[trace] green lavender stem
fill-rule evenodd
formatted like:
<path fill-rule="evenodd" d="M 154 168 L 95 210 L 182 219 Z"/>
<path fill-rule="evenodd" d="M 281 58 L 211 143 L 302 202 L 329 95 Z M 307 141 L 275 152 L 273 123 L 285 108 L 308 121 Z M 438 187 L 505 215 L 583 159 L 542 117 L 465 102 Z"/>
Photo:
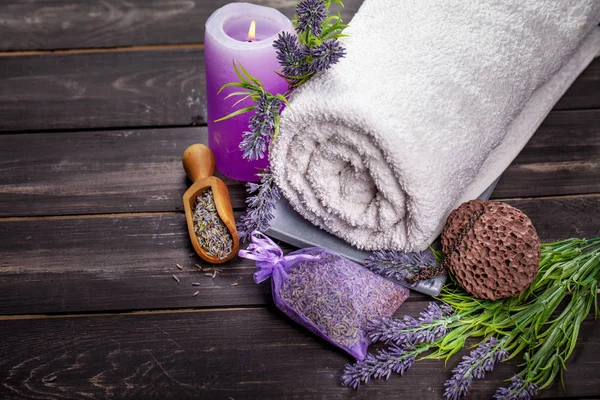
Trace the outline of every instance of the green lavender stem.
<path fill-rule="evenodd" d="M 574 350 L 581 325 L 593 307 L 598 315 L 597 301 L 598 281 L 600 277 L 600 239 L 574 239 L 542 245 L 542 251 L 539 274 L 528 290 L 516 297 L 499 301 L 482 301 L 473 298 L 458 288 L 446 289 L 439 298 L 457 310 L 455 321 L 448 325 L 451 332 L 433 344 L 434 351 L 424 358 L 447 359 L 462 348 L 467 338 L 496 336 L 501 338 L 504 348 L 511 353 L 510 359 L 525 351 L 526 368 L 519 374 L 528 382 L 536 384 L 540 389 L 549 386 L 564 369 L 567 360 Z M 566 302 L 565 308 L 555 317 L 557 309 Z"/>

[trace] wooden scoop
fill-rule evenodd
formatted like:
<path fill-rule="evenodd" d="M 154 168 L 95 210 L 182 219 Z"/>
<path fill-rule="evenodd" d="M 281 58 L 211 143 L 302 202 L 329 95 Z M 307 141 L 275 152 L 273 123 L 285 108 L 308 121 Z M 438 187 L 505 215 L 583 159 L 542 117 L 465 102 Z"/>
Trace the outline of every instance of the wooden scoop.
<path fill-rule="evenodd" d="M 188 229 L 191 241 L 196 252 L 201 258 L 210 263 L 219 264 L 228 261 L 238 254 L 239 246 L 239 239 L 236 227 L 232 206 L 227 187 L 220 179 L 214 176 L 216 165 L 215 157 L 212 152 L 207 146 L 200 144 L 193 144 L 184 151 L 183 158 L 183 165 L 187 175 L 194 183 L 183 195 L 183 201 Z M 206 189 L 212 189 L 217 212 L 219 216 L 229 231 L 231 235 L 233 243 L 231 254 L 222 259 L 209 255 L 203 247 L 201 247 L 195 232 L 193 218 L 197 196 L 201 195 Z"/>

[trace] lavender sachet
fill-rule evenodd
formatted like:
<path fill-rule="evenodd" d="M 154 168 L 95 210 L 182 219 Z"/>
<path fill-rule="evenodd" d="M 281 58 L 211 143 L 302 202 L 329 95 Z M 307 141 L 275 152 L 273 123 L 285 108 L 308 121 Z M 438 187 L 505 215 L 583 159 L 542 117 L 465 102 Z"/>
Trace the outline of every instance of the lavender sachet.
<path fill-rule="evenodd" d="M 334 253 L 319 247 L 306 248 L 284 255 L 280 247 L 262 233 L 256 231 L 251 234 L 251 243 L 246 250 L 241 250 L 238 256 L 256 261 L 257 271 L 254 275 L 255 282 L 259 283 L 272 278 L 272 292 L 275 305 L 289 317 L 315 334 L 347 352 L 358 360 L 363 360 L 366 356 L 369 343 L 366 331 L 368 322 L 390 317 L 409 296 L 408 290 Z"/>

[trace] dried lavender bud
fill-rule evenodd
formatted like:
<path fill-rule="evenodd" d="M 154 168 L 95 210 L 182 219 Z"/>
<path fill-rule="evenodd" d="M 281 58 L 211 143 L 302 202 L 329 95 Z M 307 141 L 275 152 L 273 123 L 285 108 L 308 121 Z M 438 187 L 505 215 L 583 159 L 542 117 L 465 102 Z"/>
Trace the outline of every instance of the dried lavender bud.
<path fill-rule="evenodd" d="M 456 400 L 461 399 L 467 395 L 473 379 L 482 379 L 486 372 L 491 372 L 497 363 L 504 360 L 508 357 L 508 352 L 502 348 L 502 343 L 497 341 L 496 337 L 492 337 L 482 342 L 476 349 L 472 350 L 468 356 L 463 356 L 462 360 L 457 367 L 452 370 L 453 374 L 452 378 L 444 383 L 445 388 L 444 397 L 449 400 Z"/>
<path fill-rule="evenodd" d="M 435 258 L 431 251 L 427 251 L 416 253 L 402 253 L 395 251 L 377 251 L 365 259 L 364 266 L 376 273 L 386 277 L 395 279 L 402 282 L 415 283 L 419 281 L 417 278 L 425 270 L 438 268 L 440 264 Z"/>
<path fill-rule="evenodd" d="M 320 36 L 322 32 L 322 24 L 327 17 L 327 9 L 324 0 L 303 0 L 296 6 L 296 13 L 298 17 L 298 22 L 296 28 L 297 32 L 300 34 L 304 33 L 309 30 L 316 36 Z"/>
<path fill-rule="evenodd" d="M 537 395 L 539 390 L 537 385 L 532 383 L 525 380 L 519 375 L 514 375 L 511 379 L 511 384 L 508 388 L 502 387 L 497 390 L 494 396 L 494 399 L 499 400 L 530 400 Z"/>
<path fill-rule="evenodd" d="M 337 64 L 341 58 L 345 57 L 345 49 L 341 45 L 337 39 L 329 39 L 316 46 L 310 48 L 309 53 L 313 60 L 308 65 L 308 70 L 305 72 L 312 73 L 316 73 L 325 71 L 335 64 Z"/>
<path fill-rule="evenodd" d="M 215 204 L 212 190 L 209 189 L 204 191 L 201 195 L 197 197 L 193 216 L 194 230 L 200 245 L 208 255 L 222 259 L 226 258 L 233 251 L 233 240 L 229 231 L 219 216 Z"/>
<path fill-rule="evenodd" d="M 319 260 L 299 263 L 287 271 L 288 279 L 284 280 L 279 295 L 285 302 L 319 327 L 322 332 L 342 346 L 351 347 L 364 340 L 366 335 L 363 328 L 369 320 L 391 315 L 405 299 L 407 295 L 394 284 L 379 278 L 374 281 L 372 274 L 360 268 L 353 268 L 357 265 L 336 255 L 326 254 Z M 355 290 L 357 286 L 361 287 L 360 291 Z"/>
<path fill-rule="evenodd" d="M 240 241 L 247 242 L 250 238 L 252 231 L 263 231 L 267 230 L 273 217 L 273 212 L 276 201 L 280 199 L 280 194 L 269 169 L 265 169 L 264 173 L 258 174 L 261 178 L 260 184 L 252 183 L 248 183 L 247 193 L 255 195 L 246 198 L 247 209 L 246 213 L 242 215 L 238 224 L 238 232 Z"/>
<path fill-rule="evenodd" d="M 243 139 L 238 147 L 243 151 L 242 157 L 249 160 L 256 160 L 264 158 L 269 143 L 273 136 L 275 128 L 275 120 L 281 109 L 283 104 L 281 100 L 273 98 L 269 98 L 266 94 L 261 94 L 256 102 L 256 107 L 255 114 L 250 118 L 249 131 L 242 134 Z"/>
<path fill-rule="evenodd" d="M 304 62 L 309 54 L 309 50 L 305 46 L 301 46 L 298 42 L 298 38 L 294 35 L 286 32 L 281 32 L 273 44 L 277 52 L 277 59 L 282 67 L 282 73 L 284 76 L 293 77 L 301 76 L 306 74 L 306 68 Z"/>
<path fill-rule="evenodd" d="M 421 312 L 418 319 L 406 315 L 403 319 L 395 319 L 387 318 L 370 322 L 367 328 L 368 332 L 368 337 L 372 343 L 381 342 L 388 344 L 392 343 L 397 346 L 411 348 L 420 343 L 432 342 L 446 335 L 447 331 L 447 324 L 453 321 L 454 315 L 451 308 L 445 304 L 440 307 L 437 303 L 431 302 L 426 309 Z"/>
<path fill-rule="evenodd" d="M 357 390 L 361 384 L 368 384 L 371 378 L 380 379 L 384 377 L 387 381 L 393 372 L 401 375 L 412 366 L 416 358 L 412 352 L 408 352 L 398 347 L 393 346 L 388 350 L 379 350 L 376 356 L 369 354 L 366 358 L 351 365 L 347 364 L 341 379 L 343 385 Z"/>

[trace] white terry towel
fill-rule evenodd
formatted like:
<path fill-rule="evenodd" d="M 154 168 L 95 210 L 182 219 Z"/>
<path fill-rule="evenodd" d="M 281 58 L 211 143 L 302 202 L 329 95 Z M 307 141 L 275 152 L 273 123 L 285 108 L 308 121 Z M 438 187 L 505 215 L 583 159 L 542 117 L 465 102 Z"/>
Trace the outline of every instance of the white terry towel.
<path fill-rule="evenodd" d="M 600 50 L 600 0 L 494 0 L 484 1 L 462 0 L 366 0 L 346 31 L 351 36 L 343 40 L 348 56 L 326 73 L 313 79 L 295 93 L 281 120 L 281 131 L 269 154 L 276 182 L 294 209 L 314 224 L 365 250 L 394 249 L 407 251 L 422 250 L 440 233 L 447 215 L 462 202 L 476 197 L 501 174 L 523 147 L 558 97 L 544 95 L 549 86 L 562 94 L 574 78 L 568 79 L 566 70 L 580 72 Z M 541 116 L 521 115 L 534 109 Z M 535 107 L 525 107 L 530 100 L 536 100 Z M 527 121 L 527 126 L 515 126 L 519 120 Z"/>

